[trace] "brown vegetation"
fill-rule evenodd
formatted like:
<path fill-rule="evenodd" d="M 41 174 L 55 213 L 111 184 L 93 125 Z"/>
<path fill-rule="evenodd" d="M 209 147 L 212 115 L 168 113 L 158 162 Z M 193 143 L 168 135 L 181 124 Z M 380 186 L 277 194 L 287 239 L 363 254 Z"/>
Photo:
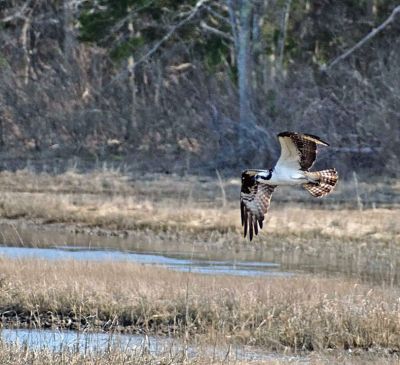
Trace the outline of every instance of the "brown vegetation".
<path fill-rule="evenodd" d="M 286 279 L 212 277 L 178 273 L 124 263 L 94 263 L 0 260 L 0 311 L 4 325 L 152 332 L 254 344 L 277 350 L 370 349 L 390 353 L 400 351 L 399 301 L 400 249 L 398 164 L 400 159 L 399 99 L 399 26 L 397 1 L 283 1 L 267 2 L 219 1 L 147 2 L 143 7 L 136 1 L 103 1 L 100 8 L 96 1 L 54 1 L 36 2 L 16 0 L 3 2 L 0 8 L 0 167 L 0 177 L 0 216 L 14 231 L 11 241 L 5 229 L 0 235 L 4 243 L 25 244 L 14 221 L 70 231 L 121 235 L 137 242 L 156 242 L 161 245 L 183 244 L 229 255 L 230 251 L 253 251 L 274 255 L 285 269 L 296 270 L 293 261 L 307 262 L 311 271 L 335 272 L 329 277 L 301 275 Z M 277 189 L 263 231 L 251 246 L 241 238 L 238 204 L 240 170 L 247 167 L 270 167 L 280 151 L 274 135 L 284 129 L 320 135 L 331 143 L 330 149 L 321 150 L 317 164 L 339 169 L 341 179 L 337 191 L 323 200 L 314 200 L 302 191 Z M 188 363 L 181 359 L 141 357 L 130 353 L 110 352 L 105 356 L 84 357 L 75 353 L 53 353 L 0 344 L 0 362 L 30 363 Z M 393 14 L 390 21 L 371 41 L 343 60 L 340 56 Z M 342 363 L 375 363 L 374 355 L 359 360 L 342 355 Z M 311 357 L 311 364 L 331 363 L 329 355 Z M 101 160 L 122 169 L 96 171 Z M 379 363 L 394 364 L 398 359 L 379 357 Z M 188 173 L 217 175 L 219 179 L 192 176 Z M 111 11 L 117 2 L 121 5 L 119 15 Z M 201 358 L 189 361 L 201 364 L 211 363 Z M 55 174 L 36 174 L 31 171 L 49 171 Z M 38 241 L 37 245 L 51 245 L 55 243 Z M 78 174 L 73 165 L 88 174 Z M 284 364 L 279 358 L 270 363 Z"/>
<path fill-rule="evenodd" d="M 273 135 L 286 129 L 321 134 L 332 144 L 331 154 L 322 155 L 324 162 L 335 165 L 343 174 L 362 173 L 365 177 L 386 175 L 396 176 L 400 153 L 398 141 L 399 80 L 398 25 L 395 21 L 367 44 L 327 73 L 320 72 L 321 66 L 328 64 L 383 22 L 398 4 L 394 1 L 298 2 L 287 1 L 254 3 L 233 1 L 200 1 L 204 6 L 195 10 L 192 1 L 159 3 L 137 8 L 119 1 L 122 19 L 107 11 L 116 1 L 105 1 L 102 7 L 97 7 L 96 2 L 70 1 L 65 4 L 52 0 L 38 6 L 20 0 L 5 3 L 0 10 L 2 27 L 0 54 L 0 167 L 13 169 L 33 164 L 41 169 L 58 170 L 70 157 L 79 156 L 83 161 L 83 167 L 93 167 L 100 159 L 160 172 L 181 171 L 211 172 L 216 168 L 233 173 L 251 162 L 270 164 L 276 159 L 278 145 Z M 248 14 L 239 28 L 229 14 L 230 3 L 238 14 Z M 248 29 L 247 45 L 237 43 L 237 33 Z M 101 31 L 88 27 L 97 25 L 88 18 L 100 16 Z M 239 119 L 244 101 L 250 112 Z M 179 28 L 180 21 L 195 13 L 195 17 Z M 143 60 L 135 69 L 132 78 L 131 63 Z M 110 58 L 114 51 L 120 52 L 118 60 Z M 158 51 L 142 59 L 152 48 Z M 169 34 L 168 41 L 156 46 Z M 241 65 L 244 54 L 248 65 Z M 248 86 L 243 94 L 242 81 Z M 82 44 L 78 36 L 90 42 Z"/>
<path fill-rule="evenodd" d="M 188 334 L 211 342 L 220 341 L 247 343 L 281 351 L 287 348 L 296 351 L 308 350 L 362 348 L 383 348 L 397 351 L 400 347 L 400 328 L 398 317 L 400 291 L 396 288 L 365 285 L 353 280 L 324 278 L 301 275 L 289 278 L 257 278 L 217 277 L 180 273 L 122 262 L 106 263 L 64 261 L 52 262 L 36 260 L 12 260 L 0 259 L 1 278 L 0 303 L 3 325 L 22 326 L 37 328 L 55 327 L 60 328 L 97 329 L 177 335 Z"/>
<path fill-rule="evenodd" d="M 186 334 L 193 340 L 206 342 L 245 343 L 271 350 L 292 351 L 318 350 L 310 359 L 311 364 L 334 364 L 338 356 L 343 364 L 375 363 L 375 355 L 366 356 L 365 349 L 374 350 L 383 365 L 397 363 L 393 357 L 382 357 L 384 351 L 395 352 L 400 348 L 398 305 L 397 269 L 400 257 L 396 243 L 399 237 L 398 210 L 387 208 L 364 209 L 355 203 L 356 210 L 329 200 L 313 205 L 312 198 L 294 190 L 285 196 L 286 191 L 277 194 L 262 234 L 251 247 L 242 237 L 237 204 L 238 180 L 219 181 L 206 178 L 149 175 L 139 180 L 109 169 L 83 176 L 71 170 L 61 175 L 36 174 L 26 171 L 1 173 L 0 216 L 10 219 L 18 218 L 38 224 L 51 223 L 56 226 L 91 232 L 101 229 L 100 233 L 124 231 L 131 238 L 160 242 L 164 245 L 179 242 L 206 248 L 221 247 L 238 250 L 261 250 L 277 253 L 284 267 L 286 257 L 304 254 L 309 260 L 311 256 L 323 268 L 352 275 L 357 279 L 303 275 L 287 278 L 244 278 L 216 277 L 180 273 L 121 262 L 107 263 L 57 262 L 0 259 L 0 310 L 3 325 L 37 328 L 57 328 L 167 334 L 180 337 Z M 62 357 L 72 363 L 93 363 L 101 360 L 70 353 L 31 352 L 22 348 L 15 350 L 15 364 L 23 358 L 35 357 L 52 364 Z M 115 351 L 108 355 L 117 363 L 130 360 L 140 363 L 163 362 L 166 358 L 136 358 L 132 354 Z M 338 355 L 321 354 L 326 349 L 361 351 L 361 358 Z M 345 197 L 351 196 L 344 183 L 335 194 Z M 10 358 L 16 347 L 4 348 L 4 359 Z M 386 191 L 396 192 L 399 186 L 394 183 Z M 370 284 L 371 272 L 376 280 L 381 286 Z M 286 360 L 271 360 L 271 364 L 287 364 Z M 200 364 L 211 363 L 199 358 L 192 361 Z M 168 363 L 180 363 L 178 358 Z M 290 198 L 298 202 L 288 204 Z M 371 194 L 372 200 L 380 196 Z M 307 207 L 299 205 L 305 200 Z M 366 282 L 356 278 L 367 278 Z"/>
<path fill-rule="evenodd" d="M 150 355 L 145 351 L 127 348 L 110 348 L 104 351 L 88 352 L 84 353 L 69 349 L 65 349 L 62 351 L 53 351 L 49 349 L 34 349 L 16 344 L 11 345 L 0 342 L 0 362 L 4 364 L 23 365 L 27 364 L 34 365 L 108 365 L 123 365 L 127 364 L 144 365 L 206 365 L 227 364 L 244 365 L 246 364 L 283 365 L 287 362 L 281 362 L 277 360 L 244 362 L 227 358 L 223 360 L 218 360 L 211 357 L 203 356 L 192 356 L 189 359 L 184 351 L 175 354 L 167 352 L 156 355 Z M 290 362 L 290 364 L 296 365 L 296 362 Z"/>
<path fill-rule="evenodd" d="M 144 230 L 149 229 L 156 232 L 176 232 L 194 237 L 203 233 L 209 234 L 234 232 L 236 236 L 240 229 L 238 206 L 239 179 L 231 179 L 219 183 L 217 179 L 206 178 L 153 175 L 138 179 L 110 170 L 82 174 L 71 171 L 59 175 L 37 174 L 26 171 L 0 173 L 0 216 L 4 218 L 38 219 L 43 223 L 80 223 L 87 226 L 118 230 Z M 369 205 L 388 206 L 389 208 L 362 209 L 356 202 L 359 196 L 351 196 L 349 190 L 350 183 L 343 182 L 334 194 L 332 200 L 327 199 L 323 200 L 313 198 L 300 189 L 278 189 L 274 196 L 263 237 L 263 241 L 278 237 L 302 237 L 311 238 L 315 236 L 348 240 L 379 240 L 386 243 L 398 238 L 400 232 L 397 223 L 398 211 L 394 209 L 399 186 L 396 182 L 386 187 L 386 200 L 382 202 L 378 190 L 373 191 L 373 187 L 365 186 L 363 190 L 370 193 L 369 200 L 364 204 Z M 305 216 L 304 204 L 311 208 Z"/>

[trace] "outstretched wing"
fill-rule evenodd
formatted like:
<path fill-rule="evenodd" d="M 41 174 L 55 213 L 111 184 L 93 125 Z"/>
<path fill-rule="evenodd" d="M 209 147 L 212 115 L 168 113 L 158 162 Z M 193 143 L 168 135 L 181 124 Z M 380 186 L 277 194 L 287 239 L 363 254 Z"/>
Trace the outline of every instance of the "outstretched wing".
<path fill-rule="evenodd" d="M 269 208 L 271 196 L 276 186 L 258 183 L 255 181 L 255 175 L 261 170 L 245 170 L 242 174 L 242 182 L 240 198 L 241 218 L 242 226 L 244 226 L 244 238 L 249 230 L 250 242 L 253 237 L 253 231 L 257 236 L 258 232 L 258 225 L 260 229 L 263 227 L 264 216 Z"/>
<path fill-rule="evenodd" d="M 281 154 L 275 168 L 281 168 L 301 170 L 306 171 L 312 166 L 316 158 L 317 150 L 317 144 L 328 146 L 328 144 L 316 136 L 308 134 L 301 134 L 290 132 L 283 132 L 277 135 L 281 146 Z"/>

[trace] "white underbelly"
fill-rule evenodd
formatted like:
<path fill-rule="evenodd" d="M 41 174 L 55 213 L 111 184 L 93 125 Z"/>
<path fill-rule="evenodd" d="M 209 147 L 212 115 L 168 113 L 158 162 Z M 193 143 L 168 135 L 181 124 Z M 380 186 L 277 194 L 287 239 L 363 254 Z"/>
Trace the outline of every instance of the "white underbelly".
<path fill-rule="evenodd" d="M 277 185 L 298 185 L 303 184 L 307 182 L 307 180 L 303 172 L 299 170 L 289 169 L 278 169 L 273 171 L 271 178 L 269 181 L 270 184 Z"/>

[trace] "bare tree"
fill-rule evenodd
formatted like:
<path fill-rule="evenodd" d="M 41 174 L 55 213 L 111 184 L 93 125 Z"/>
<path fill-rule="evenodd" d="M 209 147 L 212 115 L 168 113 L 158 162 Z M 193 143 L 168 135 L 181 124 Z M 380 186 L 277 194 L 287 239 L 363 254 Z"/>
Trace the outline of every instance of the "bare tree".
<path fill-rule="evenodd" d="M 127 128 L 127 132 L 126 135 L 128 139 L 132 138 L 132 131 L 136 131 L 138 126 L 137 117 L 137 103 L 136 92 L 135 69 L 135 61 L 133 53 L 131 53 L 128 59 L 129 84 L 131 96 L 131 118 L 130 123 Z M 128 22 L 128 29 L 130 33 L 130 37 L 133 38 L 134 36 L 134 28 L 133 21 L 131 16 Z M 130 9 L 128 9 L 128 13 L 131 13 Z"/>
<path fill-rule="evenodd" d="M 282 15 L 280 27 L 280 35 L 278 43 L 278 59 L 277 64 L 279 72 L 282 74 L 283 68 L 284 51 L 285 47 L 289 17 L 292 0 L 286 0 L 284 8 L 282 12 Z"/>
<path fill-rule="evenodd" d="M 228 0 L 227 1 L 230 17 L 237 63 L 238 75 L 239 103 L 239 116 L 240 124 L 244 125 L 248 123 L 251 124 L 255 123 L 255 119 L 251 104 L 252 92 L 251 78 L 252 56 L 251 31 L 252 31 L 252 13 L 254 5 L 254 1 Z"/>
<path fill-rule="evenodd" d="M 332 61 L 330 62 L 328 66 L 324 65 L 323 71 L 329 71 L 336 65 L 341 61 L 348 57 L 354 52 L 360 48 L 388 26 L 390 24 L 395 20 L 397 14 L 400 14 L 400 4 L 396 7 L 395 7 L 389 17 L 381 24 L 377 27 L 373 29 L 364 37 L 352 47 L 342 54 L 337 57 Z"/>

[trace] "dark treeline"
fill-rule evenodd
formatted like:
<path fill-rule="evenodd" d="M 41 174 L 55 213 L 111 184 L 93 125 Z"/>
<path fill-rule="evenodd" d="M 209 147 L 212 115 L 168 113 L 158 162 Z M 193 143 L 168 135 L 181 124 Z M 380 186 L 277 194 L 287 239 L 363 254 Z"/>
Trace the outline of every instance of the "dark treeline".
<path fill-rule="evenodd" d="M 397 0 L 253 0 L 181 0 L 5 0 L 0 2 L 1 39 L 0 56 L 0 158 L 3 167 L 17 167 L 16 161 L 60 161 L 76 156 L 87 162 L 106 160 L 161 172 L 180 171 L 207 173 L 216 169 L 236 173 L 247 166 L 266 167 L 275 160 L 280 149 L 274 135 L 283 130 L 301 131 L 319 135 L 331 143 L 330 153 L 322 151 L 322 165 L 335 164 L 343 176 L 352 173 L 394 176 L 399 173 L 400 148 L 400 11 L 396 13 Z M 383 29 L 345 58 L 334 61 L 383 23 Z"/>

